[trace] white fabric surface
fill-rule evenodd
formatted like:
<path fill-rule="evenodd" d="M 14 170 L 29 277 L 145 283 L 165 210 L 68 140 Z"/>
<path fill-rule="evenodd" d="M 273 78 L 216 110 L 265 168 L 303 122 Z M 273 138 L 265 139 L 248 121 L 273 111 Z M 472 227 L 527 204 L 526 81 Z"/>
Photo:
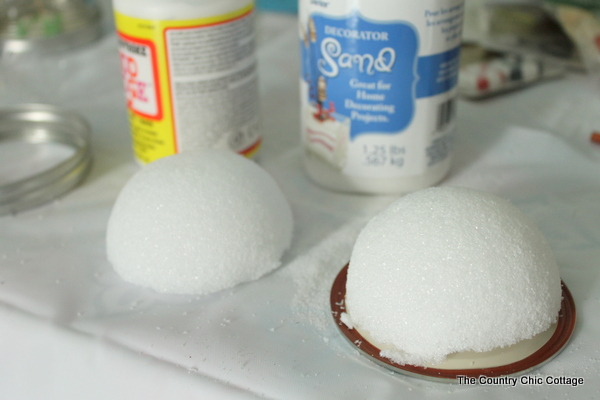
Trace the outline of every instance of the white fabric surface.
<path fill-rule="evenodd" d="M 574 388 L 564 386 L 470 387 L 433 383 L 392 373 L 366 360 L 343 339 L 329 316 L 328 295 L 333 278 L 347 261 L 356 235 L 368 218 L 393 200 L 395 196 L 360 196 L 330 192 L 314 186 L 302 172 L 299 145 L 297 30 L 294 17 L 264 13 L 258 20 L 262 110 L 265 141 L 258 161 L 274 176 L 292 205 L 296 224 L 292 249 L 285 254 L 282 267 L 262 279 L 206 297 L 163 295 L 122 282 L 106 260 L 104 234 L 111 206 L 124 183 L 139 167 L 133 162 L 114 33 L 91 46 L 57 58 L 28 56 L 4 59 L 0 71 L 0 106 L 37 100 L 76 109 L 93 125 L 94 169 L 82 185 L 54 203 L 0 220 L 0 398 L 21 399 L 48 398 L 219 398 L 326 399 L 399 398 L 514 398 L 598 398 L 600 391 L 600 349 L 597 343 L 600 332 L 600 163 L 596 148 L 586 140 L 590 128 L 599 129 L 600 92 L 586 77 L 574 76 L 480 103 L 459 103 L 454 167 L 443 185 L 459 185 L 482 189 L 509 199 L 535 220 L 555 250 L 562 277 L 574 295 L 579 319 L 571 343 L 557 358 L 541 368 L 537 373 L 585 377 L 585 386 Z"/>

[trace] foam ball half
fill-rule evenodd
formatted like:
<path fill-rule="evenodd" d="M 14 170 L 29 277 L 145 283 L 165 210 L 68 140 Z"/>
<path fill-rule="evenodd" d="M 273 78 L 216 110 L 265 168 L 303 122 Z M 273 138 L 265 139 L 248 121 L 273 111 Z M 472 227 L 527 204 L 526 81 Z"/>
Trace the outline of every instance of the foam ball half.
<path fill-rule="evenodd" d="M 396 350 L 383 355 L 399 363 L 420 365 L 435 364 L 454 352 L 473 351 L 482 352 L 511 345 L 545 331 L 557 318 L 561 301 L 561 286 L 558 267 L 547 240 L 530 219 L 509 202 L 491 194 L 464 188 L 441 187 L 422 190 L 401 198 L 371 220 L 359 235 L 352 252 L 346 287 L 346 305 L 352 324 L 365 331 L 379 343 L 393 346 Z"/>
<path fill-rule="evenodd" d="M 117 273 L 126 281 L 162 292 L 186 294 L 205 294 L 232 287 L 243 282 L 254 280 L 278 267 L 283 253 L 290 245 L 293 227 L 292 213 L 289 205 L 272 177 L 255 163 L 234 153 L 221 150 L 208 149 L 187 152 L 163 158 L 147 165 L 130 179 L 117 198 L 108 222 L 106 241 L 108 258 Z"/>

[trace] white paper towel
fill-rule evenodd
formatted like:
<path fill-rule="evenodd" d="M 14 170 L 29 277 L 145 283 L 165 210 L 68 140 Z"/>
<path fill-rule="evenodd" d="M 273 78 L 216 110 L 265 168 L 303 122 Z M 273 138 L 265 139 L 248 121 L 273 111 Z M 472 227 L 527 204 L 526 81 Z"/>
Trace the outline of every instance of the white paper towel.
<path fill-rule="evenodd" d="M 600 294 L 600 163 L 538 123 L 539 114 L 524 115 L 522 105 L 547 101 L 568 102 L 570 94 L 581 93 L 589 82 L 583 77 L 571 77 L 483 103 L 459 104 L 454 166 L 444 185 L 461 185 L 489 191 L 509 199 L 536 221 L 556 252 L 562 276 L 574 296 L 580 318 L 571 343 L 561 355 L 538 371 L 542 374 L 581 376 L 587 380 L 584 387 L 521 386 L 510 388 L 463 387 L 432 383 L 391 373 L 363 358 L 346 342 L 328 316 L 328 290 L 337 271 L 347 262 L 355 237 L 366 220 L 394 200 L 394 196 L 362 196 L 330 192 L 313 185 L 302 172 L 298 128 L 298 41 L 294 17 L 266 14 L 259 19 L 261 97 L 265 143 L 258 161 L 272 174 L 291 203 L 296 223 L 292 248 L 284 257 L 283 266 L 263 279 L 208 296 L 162 295 L 122 282 L 106 260 L 104 240 L 106 224 L 112 204 L 122 186 L 138 168 L 133 162 L 116 52 L 116 36 L 110 35 L 88 49 L 64 58 L 57 72 L 47 65 L 44 73 L 68 82 L 44 87 L 41 76 L 20 88 L 4 81 L 0 104 L 10 104 L 30 96 L 77 109 L 92 123 L 95 164 L 91 175 L 80 187 L 51 204 L 16 215 L 0 218 L 0 303 L 37 316 L 67 330 L 83 333 L 97 341 L 116 344 L 145 359 L 174 365 L 201 382 L 216 381 L 252 396 L 286 399 L 325 398 L 474 398 L 538 398 L 551 397 L 592 398 L 599 395 L 600 351 L 595 342 L 600 334 L 599 310 Z M 35 72 L 4 69 L 5 74 L 27 74 Z"/>

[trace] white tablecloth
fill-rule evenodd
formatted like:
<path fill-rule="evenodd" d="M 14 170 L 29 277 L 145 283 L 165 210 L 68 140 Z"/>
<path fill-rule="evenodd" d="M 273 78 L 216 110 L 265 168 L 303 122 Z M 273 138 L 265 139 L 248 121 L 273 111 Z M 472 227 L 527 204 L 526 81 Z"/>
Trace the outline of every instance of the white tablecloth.
<path fill-rule="evenodd" d="M 435 383 L 394 374 L 359 355 L 338 332 L 329 314 L 328 295 L 333 278 L 348 260 L 355 236 L 368 218 L 395 199 L 391 196 L 360 196 L 330 192 L 314 186 L 302 172 L 299 143 L 298 42 L 294 16 L 263 14 L 258 20 L 262 112 L 265 141 L 258 161 L 274 176 L 292 205 L 296 226 L 292 248 L 284 257 L 282 267 L 260 280 L 209 296 L 165 296 L 122 282 L 105 258 L 104 230 L 113 203 L 121 187 L 139 167 L 133 162 L 114 33 L 109 32 L 100 42 L 60 57 L 23 57 L 4 59 L 0 75 L 0 106 L 32 101 L 45 102 L 73 108 L 86 117 L 93 127 L 94 168 L 83 184 L 57 201 L 17 215 L 0 217 L 0 399 L 212 398 L 339 399 L 456 398 L 598 398 L 600 391 L 600 310 L 600 150 L 588 141 L 591 130 L 599 129 L 600 89 L 586 76 L 573 76 L 479 103 L 460 102 L 453 169 L 442 185 L 461 185 L 489 191 L 511 200 L 537 222 L 555 250 L 562 276 L 575 298 L 579 318 L 571 342 L 558 357 L 536 372 L 542 375 L 583 377 L 586 383 L 580 387 L 558 386 L 472 387 Z"/>

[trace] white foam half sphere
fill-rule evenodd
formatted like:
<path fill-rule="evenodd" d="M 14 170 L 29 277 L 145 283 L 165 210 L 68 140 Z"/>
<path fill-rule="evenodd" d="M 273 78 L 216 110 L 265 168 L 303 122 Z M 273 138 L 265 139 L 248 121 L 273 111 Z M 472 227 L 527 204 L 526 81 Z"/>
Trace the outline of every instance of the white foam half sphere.
<path fill-rule="evenodd" d="M 367 333 L 378 343 L 392 346 L 395 350 L 381 354 L 401 364 L 427 365 L 440 362 L 451 353 L 467 351 L 483 352 L 511 345 L 547 330 L 557 318 L 561 301 L 561 285 L 557 263 L 547 241 L 531 220 L 509 202 L 491 194 L 464 188 L 441 187 L 422 190 L 400 198 L 368 223 L 357 238 L 351 257 L 346 286 L 346 308 L 352 324 Z"/>
<path fill-rule="evenodd" d="M 108 222 L 106 241 L 108 258 L 117 273 L 126 281 L 163 292 L 185 294 L 205 294 L 232 287 L 240 283 L 257 279 L 280 265 L 280 258 L 291 242 L 293 226 L 291 209 L 280 189 L 270 175 L 255 163 L 237 154 L 222 150 L 207 149 L 187 152 L 163 158 L 145 166 L 128 181 L 117 198 Z"/>

